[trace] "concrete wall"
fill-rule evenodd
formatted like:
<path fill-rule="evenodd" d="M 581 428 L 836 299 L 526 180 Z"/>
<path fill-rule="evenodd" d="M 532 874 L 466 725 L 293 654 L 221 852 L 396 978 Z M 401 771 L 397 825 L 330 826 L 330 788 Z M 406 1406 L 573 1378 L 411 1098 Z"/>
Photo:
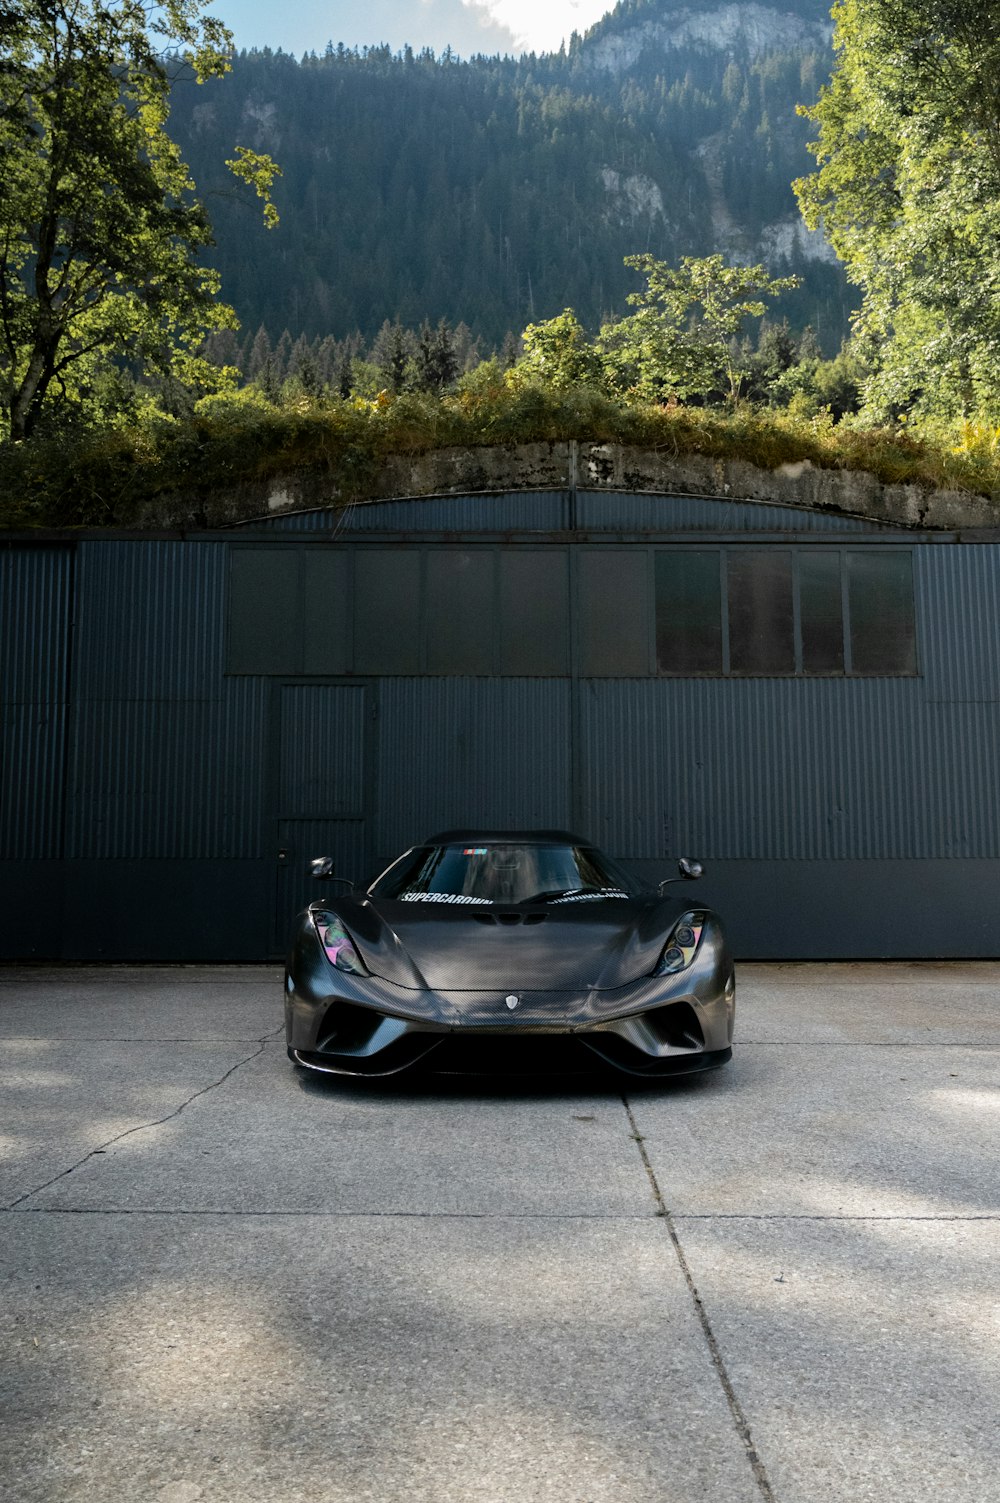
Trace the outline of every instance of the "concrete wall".
<path fill-rule="evenodd" d="M 867 472 L 821 469 L 805 461 L 769 471 L 739 460 L 720 460 L 694 454 L 674 456 L 658 450 L 606 444 L 555 442 L 513 446 L 444 449 L 419 455 L 390 457 L 360 496 L 324 473 L 301 472 L 218 490 L 209 497 L 168 494 L 147 503 L 138 518 L 139 527 L 200 529 L 317 507 L 337 508 L 356 501 L 435 495 L 563 489 L 576 489 L 692 495 L 802 507 L 925 530 L 1000 527 L 1000 505 L 983 495 L 911 485 L 884 485 Z"/>

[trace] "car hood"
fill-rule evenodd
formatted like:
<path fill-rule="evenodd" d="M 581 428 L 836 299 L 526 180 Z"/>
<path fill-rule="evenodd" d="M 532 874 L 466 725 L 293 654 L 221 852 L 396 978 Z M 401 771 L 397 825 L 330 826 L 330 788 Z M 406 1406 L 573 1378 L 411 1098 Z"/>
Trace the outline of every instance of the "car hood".
<path fill-rule="evenodd" d="M 680 914 L 674 901 L 651 897 L 628 900 L 599 900 L 513 910 L 367 899 L 345 901 L 336 905 L 371 973 L 401 987 L 439 991 L 616 989 L 650 974 L 658 961 L 667 935 Z"/>

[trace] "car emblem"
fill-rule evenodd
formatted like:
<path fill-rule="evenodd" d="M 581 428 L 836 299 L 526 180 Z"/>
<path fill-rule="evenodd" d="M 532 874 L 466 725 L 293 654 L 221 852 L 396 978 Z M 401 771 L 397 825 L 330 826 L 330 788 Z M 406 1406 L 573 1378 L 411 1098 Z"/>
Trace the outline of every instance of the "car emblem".
<path fill-rule="evenodd" d="M 507 1008 L 512 1011 L 514 1010 L 519 1006 L 520 1000 L 519 996 L 515 994 L 506 995 L 505 1001 Z"/>

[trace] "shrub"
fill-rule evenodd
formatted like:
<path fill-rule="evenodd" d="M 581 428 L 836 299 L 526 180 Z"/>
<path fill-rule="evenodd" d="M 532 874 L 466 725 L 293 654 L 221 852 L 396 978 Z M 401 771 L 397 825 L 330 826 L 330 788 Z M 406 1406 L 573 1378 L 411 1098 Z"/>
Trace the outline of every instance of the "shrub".
<path fill-rule="evenodd" d="M 735 409 L 641 403 L 581 383 L 556 389 L 537 380 L 507 381 L 496 362 L 486 362 L 442 398 L 418 392 L 347 400 L 297 391 L 276 404 L 256 387 L 201 398 L 188 419 L 173 418 L 157 410 L 141 409 L 131 424 L 54 433 L 20 444 L 0 446 L 0 522 L 12 527 L 129 525 L 151 499 L 172 491 L 195 500 L 222 489 L 280 474 L 309 471 L 331 475 L 345 500 L 375 495 L 384 458 L 452 446 L 475 447 L 572 440 L 620 443 L 750 462 L 766 469 L 805 459 L 820 467 L 870 470 L 879 480 L 963 489 L 1000 498 L 1000 430 L 985 421 L 961 426 L 863 428 L 855 416 L 836 423 L 828 406 L 816 411 L 808 400 L 782 410 L 741 405 Z"/>

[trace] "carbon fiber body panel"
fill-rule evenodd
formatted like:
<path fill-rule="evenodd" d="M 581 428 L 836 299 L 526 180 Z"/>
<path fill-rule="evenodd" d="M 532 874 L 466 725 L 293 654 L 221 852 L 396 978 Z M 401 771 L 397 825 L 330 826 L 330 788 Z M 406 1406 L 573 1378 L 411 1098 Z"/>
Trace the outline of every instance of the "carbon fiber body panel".
<path fill-rule="evenodd" d="M 354 895 L 310 907 L 296 921 L 286 974 L 286 1040 L 291 1058 L 303 1067 L 334 1074 L 364 1076 L 390 1075 L 423 1062 L 432 1069 L 445 1040 L 475 1042 L 480 1068 L 518 1048 L 512 1041 L 573 1040 L 593 1059 L 635 1075 L 668 1075 L 720 1065 L 730 1057 L 735 1013 L 735 975 L 721 924 L 715 913 L 702 909 L 699 939 L 689 963 L 675 975 L 652 974 L 686 910 L 680 899 L 650 892 L 625 901 L 600 901 L 554 911 L 541 908 L 443 909 L 437 905 L 382 902 Z M 331 961 L 319 932 L 331 918 L 349 938 L 356 969 L 342 969 Z M 468 978 L 469 985 L 428 986 L 427 972 L 453 982 Z M 558 985 L 537 985 L 548 973 Z"/>

